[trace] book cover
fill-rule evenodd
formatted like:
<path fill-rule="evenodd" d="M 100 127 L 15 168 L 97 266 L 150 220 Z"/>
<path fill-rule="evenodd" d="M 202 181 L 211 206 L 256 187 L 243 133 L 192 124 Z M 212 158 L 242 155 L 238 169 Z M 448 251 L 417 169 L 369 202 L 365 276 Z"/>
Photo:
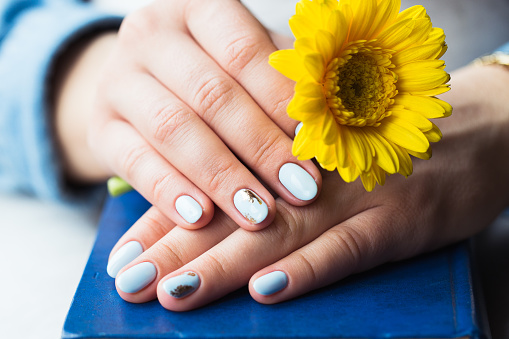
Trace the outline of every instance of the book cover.
<path fill-rule="evenodd" d="M 131 304 L 122 300 L 116 292 L 113 279 L 106 274 L 106 267 L 109 253 L 118 239 L 150 206 L 138 193 L 132 192 L 118 198 L 110 198 L 105 207 L 100 223 L 97 239 L 77 290 L 64 325 L 62 338 L 445 338 L 465 338 L 482 339 L 490 337 L 483 319 L 472 277 L 472 262 L 468 243 L 463 243 L 432 253 L 401 262 L 388 264 L 364 273 L 353 276 L 335 284 L 290 301 L 274 305 L 262 305 L 253 300 L 245 287 L 213 303 L 194 311 L 179 313 L 165 310 L 157 301 L 141 304 Z"/>

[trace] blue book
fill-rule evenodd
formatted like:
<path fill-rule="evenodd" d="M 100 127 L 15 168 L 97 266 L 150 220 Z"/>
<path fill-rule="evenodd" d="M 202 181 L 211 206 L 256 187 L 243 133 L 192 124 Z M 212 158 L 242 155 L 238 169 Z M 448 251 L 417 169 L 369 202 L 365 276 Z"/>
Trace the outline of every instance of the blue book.
<path fill-rule="evenodd" d="M 473 279 L 471 257 L 468 243 L 463 243 L 406 261 L 390 264 L 353 276 L 335 284 L 290 301 L 274 305 L 263 305 L 256 302 L 250 297 L 246 287 L 200 309 L 182 313 L 167 311 L 156 301 L 143 304 L 131 304 L 124 301 L 118 296 L 114 286 L 114 280 L 107 275 L 106 268 L 109 252 L 120 237 L 150 206 L 137 192 L 131 192 L 121 197 L 109 199 L 104 209 L 96 242 L 69 311 L 62 334 L 62 338 L 489 338 L 488 329 L 484 322 Z"/>

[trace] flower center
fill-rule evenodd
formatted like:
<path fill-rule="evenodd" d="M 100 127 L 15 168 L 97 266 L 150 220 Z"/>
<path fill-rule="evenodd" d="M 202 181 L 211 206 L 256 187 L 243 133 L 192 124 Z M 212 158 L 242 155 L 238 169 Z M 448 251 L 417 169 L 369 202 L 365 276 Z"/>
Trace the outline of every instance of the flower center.
<path fill-rule="evenodd" d="M 381 120 L 391 114 L 387 109 L 393 102 L 397 92 L 396 86 L 397 76 L 389 69 L 394 67 L 390 60 L 392 56 L 389 51 L 385 51 L 378 47 L 371 46 L 372 42 L 358 41 L 350 44 L 343 50 L 340 56 L 334 59 L 329 63 L 325 79 L 324 88 L 329 108 L 339 124 L 358 127 L 367 126 L 378 126 Z"/>

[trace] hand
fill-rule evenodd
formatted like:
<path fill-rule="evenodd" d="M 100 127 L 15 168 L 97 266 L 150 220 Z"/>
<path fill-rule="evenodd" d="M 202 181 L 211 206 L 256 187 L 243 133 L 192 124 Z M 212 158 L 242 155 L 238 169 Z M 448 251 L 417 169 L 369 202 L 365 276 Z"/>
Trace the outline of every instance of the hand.
<path fill-rule="evenodd" d="M 445 138 L 434 146 L 434 155 L 431 161 L 415 160 L 414 174 L 408 179 L 398 176 L 391 176 L 384 187 L 378 187 L 371 193 L 366 193 L 359 182 L 345 185 L 335 172 L 323 174 L 324 188 L 318 200 L 312 205 L 298 208 L 277 198 L 277 214 L 273 224 L 264 230 L 254 233 L 239 229 L 222 213 L 217 213 L 210 227 L 197 231 L 188 231 L 172 225 L 153 209 L 147 212 L 153 222 L 142 219 L 119 241 L 117 247 L 129 240 L 138 240 L 150 248 L 122 270 L 116 280 L 117 290 L 122 298 L 131 302 L 144 302 L 157 297 L 165 308 L 176 311 L 183 311 L 202 306 L 248 283 L 251 295 L 261 303 L 272 304 L 296 297 L 314 289 L 330 284 L 347 276 L 387 262 L 401 260 L 467 238 L 491 223 L 509 202 L 507 171 L 509 163 L 509 109 L 505 101 L 505 94 L 509 85 L 509 72 L 499 67 L 470 67 L 453 74 L 452 91 L 443 97 L 455 107 L 453 117 L 438 121 Z M 147 228 L 160 230 L 158 237 L 143 238 L 139 236 Z M 273 271 L 284 272 L 269 276 L 273 288 L 257 279 Z M 175 298 L 183 292 L 190 293 L 182 298 Z M 180 281 L 170 279 L 180 275 Z M 147 278 L 139 284 L 141 275 Z M 185 273 L 194 272 L 194 276 Z"/>
<path fill-rule="evenodd" d="M 293 205 L 302 206 L 313 202 L 320 189 L 320 173 L 311 161 L 299 162 L 291 153 L 292 137 L 297 123 L 286 116 L 285 107 L 293 92 L 293 84 L 267 65 L 268 57 L 276 48 L 265 30 L 237 0 L 202 1 L 172 1 L 155 2 L 125 19 L 99 81 L 95 114 L 88 127 L 91 153 L 97 157 L 108 175 L 117 174 L 127 181 L 171 220 L 186 228 L 201 228 L 213 218 L 213 202 L 240 226 L 248 230 L 259 230 L 272 222 L 276 211 L 274 198 L 255 176 L 259 176 L 275 193 Z M 66 140 L 73 138 L 73 132 L 61 132 L 62 146 L 68 148 Z M 72 160 L 75 147 L 64 152 Z M 72 111 L 72 107 L 64 109 L 60 116 Z M 63 122 L 58 130 L 65 130 L 67 125 Z M 75 90 L 77 97 L 83 91 Z"/>

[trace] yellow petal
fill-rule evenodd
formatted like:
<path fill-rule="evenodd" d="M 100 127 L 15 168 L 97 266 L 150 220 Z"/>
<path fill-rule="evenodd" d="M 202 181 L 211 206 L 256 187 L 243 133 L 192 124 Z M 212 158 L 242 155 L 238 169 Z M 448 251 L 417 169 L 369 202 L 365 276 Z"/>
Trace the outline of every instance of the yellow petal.
<path fill-rule="evenodd" d="M 370 148 L 365 142 L 362 137 L 360 137 L 355 128 L 342 128 L 344 140 L 349 155 L 356 166 L 361 172 L 367 171 L 371 167 L 372 161 L 372 156 Z"/>
<path fill-rule="evenodd" d="M 401 4 L 401 0 L 383 0 L 379 2 L 374 19 L 370 29 L 366 34 L 366 39 L 374 39 L 384 28 L 389 26 L 393 24 L 397 16 L 400 9 Z"/>
<path fill-rule="evenodd" d="M 352 7 L 354 19 L 352 23 L 351 31 L 349 40 L 352 41 L 363 39 L 366 39 L 366 35 L 371 27 L 373 20 L 375 17 L 377 6 L 376 0 L 364 0 L 360 1 L 350 1 Z"/>
<path fill-rule="evenodd" d="M 398 156 L 391 145 L 373 129 L 366 128 L 366 133 L 368 136 L 369 140 L 375 149 L 375 161 L 377 165 L 387 172 L 391 174 L 397 173 L 399 170 L 399 161 Z"/>
<path fill-rule="evenodd" d="M 421 5 L 417 5 L 409 8 L 403 11 L 398 14 L 397 20 L 404 20 L 409 18 L 416 19 L 427 17 L 426 9 Z"/>
<path fill-rule="evenodd" d="M 324 98 L 323 88 L 321 84 L 318 83 L 310 78 L 304 78 L 300 81 L 295 84 L 295 90 L 296 96 L 301 96 L 311 98 Z"/>
<path fill-rule="evenodd" d="M 389 141 L 388 141 L 391 146 L 392 146 L 398 157 L 400 166 L 399 168 L 399 172 L 398 173 L 406 177 L 410 176 L 412 174 L 413 170 L 413 166 L 412 161 L 406 150 L 399 146 Z"/>
<path fill-rule="evenodd" d="M 344 133 L 343 129 L 348 127 L 344 127 L 338 126 L 338 138 L 336 142 L 336 155 L 337 163 L 338 167 L 346 167 L 347 162 L 348 158 L 348 155 L 346 147 L 344 140 L 343 133 Z"/>
<path fill-rule="evenodd" d="M 320 53 L 309 53 L 304 58 L 304 65 L 308 72 L 311 77 L 317 82 L 321 82 L 325 73 L 324 59 Z"/>
<path fill-rule="evenodd" d="M 448 92 L 450 89 L 450 85 L 443 85 L 437 87 L 433 89 L 414 91 L 411 93 L 417 96 L 430 96 L 430 97 L 439 95 Z M 404 91 L 400 91 L 400 93 L 404 93 Z"/>
<path fill-rule="evenodd" d="M 443 70 L 439 69 L 428 69 L 421 71 L 417 72 L 413 72 L 406 73 L 402 76 L 398 73 L 397 89 L 403 92 L 408 92 L 412 93 L 422 91 L 420 92 L 429 90 L 434 89 L 446 83 L 450 80 L 449 74 Z"/>
<path fill-rule="evenodd" d="M 400 41 L 399 43 L 392 46 L 391 48 L 395 50 L 403 50 L 410 47 L 422 45 L 426 40 L 430 33 L 432 28 L 432 24 L 429 18 L 424 18 L 420 19 L 413 20 L 415 24 L 411 34 L 405 39 Z"/>
<path fill-rule="evenodd" d="M 290 29 L 291 27 L 292 32 L 296 39 L 300 39 L 306 37 L 312 36 L 316 30 L 316 28 L 311 20 L 306 17 L 302 15 L 295 15 L 290 18 L 289 23 Z"/>
<path fill-rule="evenodd" d="M 442 134 L 439 128 L 434 124 L 432 124 L 433 126 L 431 130 L 424 132 L 424 134 L 429 141 L 430 142 L 437 142 L 441 140 L 442 138 Z"/>
<path fill-rule="evenodd" d="M 316 153 L 315 150 L 315 143 L 307 137 L 305 132 L 302 127 L 301 130 L 295 138 L 292 147 L 292 154 L 300 160 L 308 160 L 314 158 Z"/>
<path fill-rule="evenodd" d="M 338 172 L 342 178 L 345 182 L 349 183 L 353 182 L 359 177 L 360 173 L 351 159 L 349 159 L 349 164 L 347 167 L 341 168 L 339 167 L 337 168 Z"/>
<path fill-rule="evenodd" d="M 422 132 L 414 126 L 404 120 L 390 116 L 384 119 L 381 125 L 377 128 L 377 132 L 388 140 L 389 140 L 402 147 L 417 152 L 426 152 L 429 147 L 429 143 L 428 140 Z"/>
<path fill-rule="evenodd" d="M 337 142 L 338 136 L 338 130 L 336 121 L 330 111 L 327 111 L 325 115 L 324 114 L 324 119 L 322 133 L 322 138 L 323 142 L 327 145 L 330 145 L 336 142 Z M 334 154 L 334 158 L 336 157 Z"/>
<path fill-rule="evenodd" d="M 439 118 L 446 116 L 446 109 L 441 105 L 437 101 L 438 99 L 407 94 L 399 95 L 395 99 L 395 104 L 404 106 L 407 110 L 418 112 L 426 118 L 428 119 Z"/>
<path fill-rule="evenodd" d="M 430 147 L 427 152 L 421 153 L 414 152 L 412 151 L 408 151 L 409 154 L 417 158 L 425 160 L 430 160 L 432 156 L 432 151 L 431 147 Z"/>
<path fill-rule="evenodd" d="M 306 74 L 303 66 L 302 59 L 300 58 L 295 50 L 282 50 L 272 53 L 269 57 L 269 64 L 285 76 L 289 78 L 294 81 L 298 81 Z"/>
<path fill-rule="evenodd" d="M 345 42 L 347 37 L 348 31 L 348 26 L 344 14 L 340 10 L 336 10 L 331 13 L 327 27 L 328 31 L 332 34 L 335 39 L 335 49 L 332 55 L 338 55 L 340 50 Z"/>
<path fill-rule="evenodd" d="M 393 49 L 392 47 L 398 44 L 406 39 L 412 32 L 415 25 L 414 21 L 411 19 L 407 19 L 405 20 L 399 21 L 387 28 L 378 36 L 377 40 L 380 45 L 387 49 Z"/>
<path fill-rule="evenodd" d="M 327 64 L 335 57 L 334 53 L 336 50 L 336 44 L 335 37 L 328 31 L 322 30 L 318 30 L 315 37 L 316 49 L 323 57 L 325 64 Z"/>
<path fill-rule="evenodd" d="M 376 180 L 374 176 L 370 173 L 362 173 L 361 176 L 361 180 L 365 189 L 367 192 L 371 192 L 374 188 L 376 185 Z"/>
<path fill-rule="evenodd" d="M 404 120 L 416 127 L 423 132 L 431 130 L 433 125 L 428 119 L 421 114 L 412 110 L 407 110 L 403 109 L 401 110 L 393 110 L 391 116 L 399 118 Z"/>
<path fill-rule="evenodd" d="M 442 49 L 442 45 L 438 43 L 434 44 L 430 44 L 413 47 L 402 51 L 394 55 L 391 60 L 394 65 L 400 66 L 410 62 L 423 60 L 434 59 L 441 53 Z"/>

